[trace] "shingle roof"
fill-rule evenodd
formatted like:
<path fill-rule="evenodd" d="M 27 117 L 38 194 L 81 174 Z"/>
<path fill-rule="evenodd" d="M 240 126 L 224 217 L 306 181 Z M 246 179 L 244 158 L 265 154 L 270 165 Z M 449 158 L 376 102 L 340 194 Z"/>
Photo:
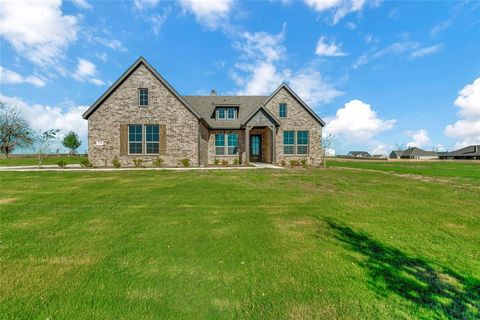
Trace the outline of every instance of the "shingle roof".
<path fill-rule="evenodd" d="M 447 156 L 451 157 L 456 156 L 480 156 L 480 145 L 472 145 L 450 152 L 442 156 Z"/>
<path fill-rule="evenodd" d="M 411 147 L 403 152 L 402 156 L 404 157 L 411 156 L 437 156 L 437 152 L 433 151 L 426 151 L 417 147 Z"/>
<path fill-rule="evenodd" d="M 398 157 L 402 156 L 404 152 L 403 150 L 394 150 L 390 153 L 392 154 L 393 153 Z"/>
<path fill-rule="evenodd" d="M 366 151 L 351 151 L 347 154 L 349 155 L 356 156 L 360 155 L 364 157 L 371 157 L 370 153 Z"/>
<path fill-rule="evenodd" d="M 266 96 L 182 96 L 207 122 L 211 128 L 220 129 L 229 129 L 240 128 L 243 121 L 245 119 L 261 105 L 268 97 Z M 239 107 L 238 115 L 237 119 L 231 120 L 217 120 L 215 117 L 215 108 L 219 106 L 224 106 Z"/>

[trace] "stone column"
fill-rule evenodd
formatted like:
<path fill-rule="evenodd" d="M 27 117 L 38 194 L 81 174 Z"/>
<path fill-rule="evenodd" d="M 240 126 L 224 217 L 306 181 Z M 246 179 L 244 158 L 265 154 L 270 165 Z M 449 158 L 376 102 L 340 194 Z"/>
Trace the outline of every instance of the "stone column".
<path fill-rule="evenodd" d="M 245 135 L 245 140 L 246 138 L 245 145 L 245 159 L 244 164 L 247 165 L 249 164 L 250 139 L 250 133 L 249 135 L 250 129 L 249 125 L 248 127 L 247 125 L 245 129 L 246 130 Z"/>
<path fill-rule="evenodd" d="M 272 155 L 271 153 L 272 164 L 276 165 L 276 130 L 275 126 L 272 126 L 270 127 L 272 136 L 271 142 L 272 146 Z"/>

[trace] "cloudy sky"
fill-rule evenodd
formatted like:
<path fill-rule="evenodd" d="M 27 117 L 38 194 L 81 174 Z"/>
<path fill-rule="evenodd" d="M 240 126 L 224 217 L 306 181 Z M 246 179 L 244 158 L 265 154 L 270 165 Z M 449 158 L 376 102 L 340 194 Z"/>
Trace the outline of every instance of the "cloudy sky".
<path fill-rule="evenodd" d="M 0 14 L 1 57 L 0 62 L 0 99 L 21 109 L 36 131 L 57 128 L 64 132 L 73 129 L 86 138 L 86 122 L 80 116 L 139 56 L 144 56 L 181 94 L 207 94 L 213 88 L 220 94 L 267 95 L 284 80 L 328 123 L 325 131 L 335 135 L 334 147 L 340 154 L 353 149 L 381 153 L 387 153 L 398 144 L 450 150 L 467 144 L 480 143 L 480 1 L 418 1 L 317 0 L 291 1 L 182 0 L 174 1 L 159 0 L 109 1 L 77 0 L 69 2 L 58 0 L 2 0 Z"/>

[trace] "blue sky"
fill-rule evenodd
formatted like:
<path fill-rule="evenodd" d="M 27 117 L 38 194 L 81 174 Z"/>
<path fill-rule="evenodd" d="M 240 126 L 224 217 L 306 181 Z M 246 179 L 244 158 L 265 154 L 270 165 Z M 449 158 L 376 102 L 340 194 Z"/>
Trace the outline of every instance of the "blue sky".
<path fill-rule="evenodd" d="M 173 1 L 151 0 L 130 2 L 79 0 L 70 2 L 7 0 L 1 3 L 0 18 L 1 26 L 0 97 L 2 101 L 18 107 L 36 130 L 59 128 L 63 134 L 70 129 L 78 131 L 86 142 L 86 122 L 80 116 L 141 54 L 182 94 L 207 94 L 213 88 L 220 94 L 243 94 L 268 95 L 284 80 L 328 123 L 325 131 L 335 135 L 334 146 L 339 155 L 353 149 L 381 153 L 387 153 L 398 144 L 450 150 L 461 146 L 480 142 L 480 3 L 471 1 L 400 1 L 324 0 L 286 1 L 185 0 Z"/>

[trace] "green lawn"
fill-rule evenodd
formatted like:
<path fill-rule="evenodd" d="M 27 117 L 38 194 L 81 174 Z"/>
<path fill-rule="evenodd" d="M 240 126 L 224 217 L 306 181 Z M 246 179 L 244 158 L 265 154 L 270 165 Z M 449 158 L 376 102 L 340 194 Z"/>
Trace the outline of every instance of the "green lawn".
<path fill-rule="evenodd" d="M 0 172 L 0 215 L 0 319 L 311 319 L 479 319 L 480 312 L 480 180 L 457 177 L 450 178 L 430 176 L 428 181 L 412 176 L 399 176 L 389 172 L 330 168 L 321 169 L 217 171 L 49 172 Z M 478 166 L 467 169 L 479 176 Z"/>
<path fill-rule="evenodd" d="M 480 179 L 480 163 L 477 161 L 415 161 L 402 160 L 404 161 L 359 160 L 331 159 L 327 162 L 329 166 L 354 168 L 374 170 L 389 171 L 406 174 L 413 174 L 446 177 L 463 177 L 467 178 Z"/>
<path fill-rule="evenodd" d="M 0 158 L 0 166 L 19 166 L 38 165 L 38 158 L 34 157 L 10 157 L 8 158 Z M 84 160 L 88 158 L 85 156 L 48 156 L 42 159 L 42 165 L 56 165 L 59 161 L 63 160 L 68 164 L 80 164 Z"/>

